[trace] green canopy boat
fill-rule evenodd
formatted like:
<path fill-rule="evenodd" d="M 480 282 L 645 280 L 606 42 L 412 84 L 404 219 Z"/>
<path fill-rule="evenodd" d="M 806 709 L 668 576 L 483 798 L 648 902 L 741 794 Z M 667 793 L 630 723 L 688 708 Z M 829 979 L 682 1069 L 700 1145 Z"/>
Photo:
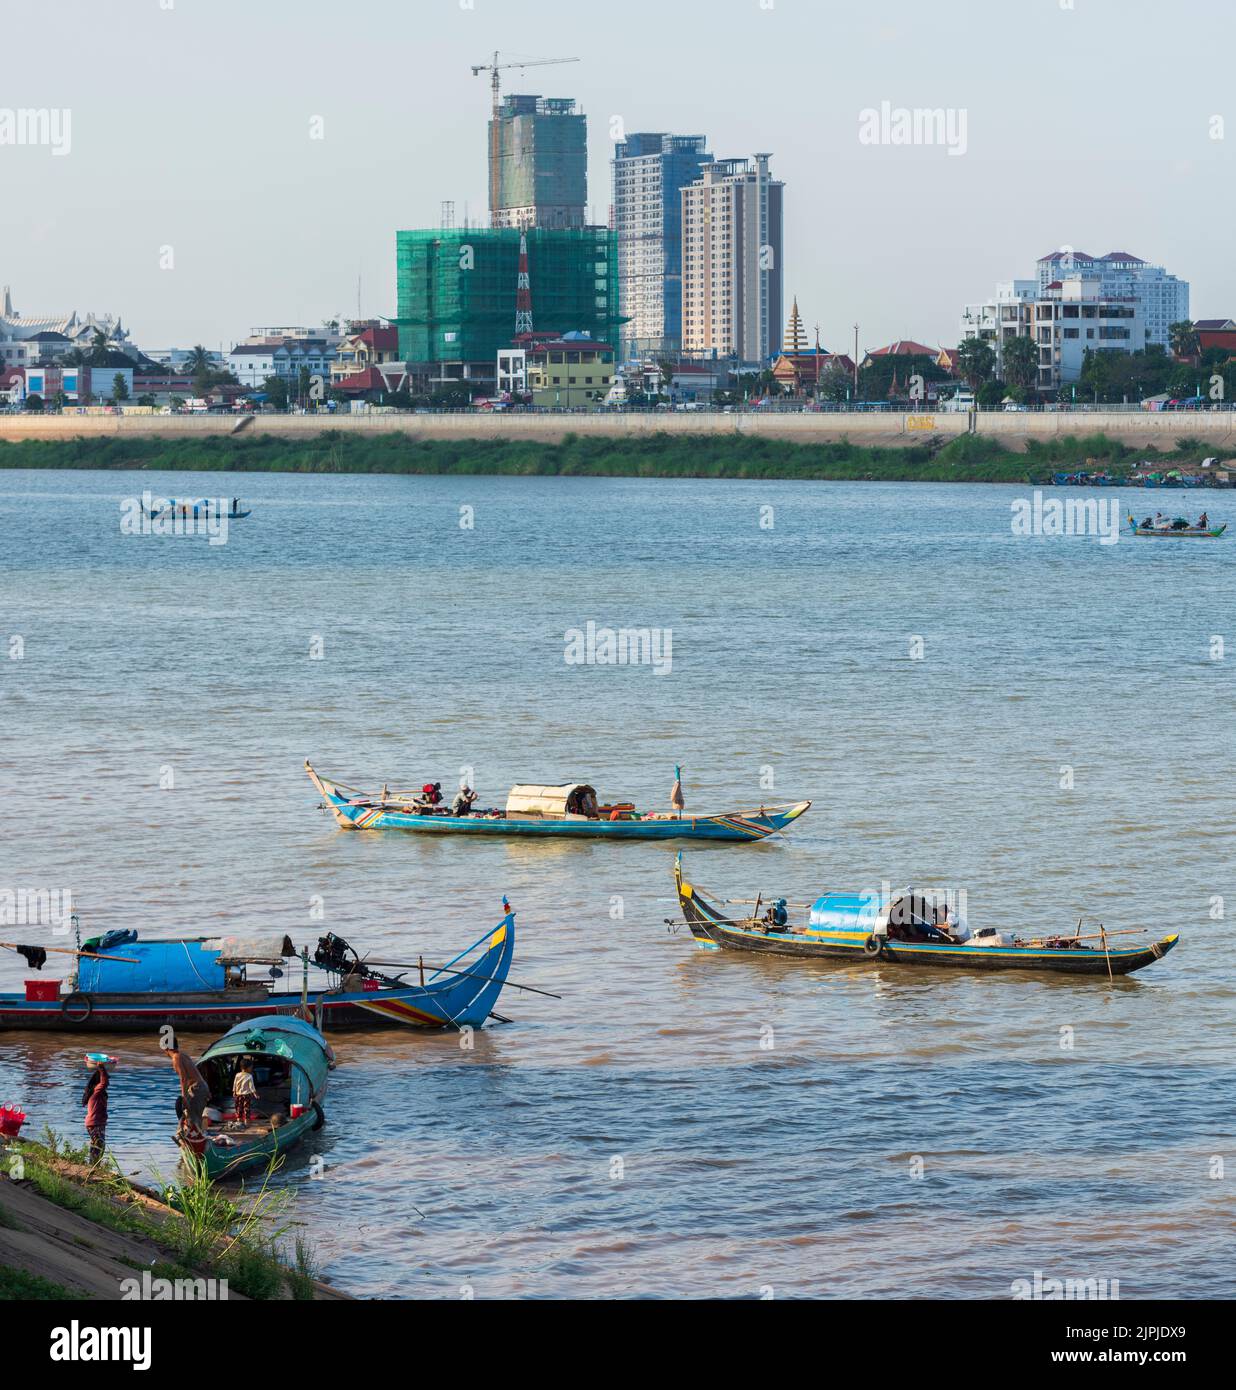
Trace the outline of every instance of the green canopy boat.
<path fill-rule="evenodd" d="M 325 1121 L 321 1103 L 336 1056 L 326 1039 L 313 1025 L 289 1015 L 267 1015 L 235 1025 L 205 1051 L 197 1065 L 211 1092 L 202 1129 L 183 1113 L 176 1141 L 185 1150 L 200 1159 L 209 1178 L 232 1177 L 249 1168 L 266 1166 L 274 1156 L 287 1152 Z M 248 1061 L 256 1089 L 248 1121 L 237 1120 L 232 1085 L 241 1061 Z"/>

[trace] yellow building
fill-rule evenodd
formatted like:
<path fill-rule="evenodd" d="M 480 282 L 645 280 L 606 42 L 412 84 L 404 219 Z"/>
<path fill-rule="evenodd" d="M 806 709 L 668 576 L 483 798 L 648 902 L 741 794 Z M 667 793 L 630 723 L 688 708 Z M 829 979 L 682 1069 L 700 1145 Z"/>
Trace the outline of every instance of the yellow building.
<path fill-rule="evenodd" d="M 614 371 L 614 350 L 610 345 L 595 341 L 586 333 L 568 333 L 559 338 L 529 343 L 526 348 L 527 387 L 535 406 L 543 408 L 595 408 L 603 402 L 609 390 Z"/>

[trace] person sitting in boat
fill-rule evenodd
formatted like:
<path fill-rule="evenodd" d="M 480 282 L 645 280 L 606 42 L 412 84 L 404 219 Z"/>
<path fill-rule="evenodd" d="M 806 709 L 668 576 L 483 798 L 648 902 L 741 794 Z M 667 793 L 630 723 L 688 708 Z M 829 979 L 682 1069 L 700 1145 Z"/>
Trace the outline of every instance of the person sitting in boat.
<path fill-rule="evenodd" d="M 1140 529 L 1146 530 L 1153 529 L 1154 521 L 1149 515 L 1141 522 Z"/>
<path fill-rule="evenodd" d="M 418 804 L 423 808 L 435 808 L 441 804 L 442 800 L 441 783 L 427 783 L 423 785 Z"/>
<path fill-rule="evenodd" d="M 468 815 L 477 797 L 477 793 L 464 782 L 453 800 L 451 807 L 451 814 L 456 817 L 463 817 Z"/>

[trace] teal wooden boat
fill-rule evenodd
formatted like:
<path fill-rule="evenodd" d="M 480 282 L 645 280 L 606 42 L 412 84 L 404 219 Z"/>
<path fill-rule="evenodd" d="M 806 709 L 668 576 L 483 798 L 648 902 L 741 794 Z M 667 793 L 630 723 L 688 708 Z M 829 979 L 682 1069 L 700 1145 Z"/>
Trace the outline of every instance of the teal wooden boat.
<path fill-rule="evenodd" d="M 733 911 L 734 902 L 701 889 L 683 878 L 680 853 L 675 864 L 675 881 L 682 917 L 700 948 L 811 960 L 828 958 L 889 967 L 940 967 L 973 970 L 1029 970 L 1114 979 L 1153 964 L 1177 946 L 1178 934 L 1130 946 L 1111 941 L 1127 933 L 1070 934 L 1063 932 L 1019 935 L 989 927 L 963 933 L 935 897 L 908 889 L 886 893 L 829 892 L 809 904 L 788 904 L 786 899 L 762 895 L 738 901 L 743 910 Z M 795 921 L 795 909 L 807 914 Z"/>
<path fill-rule="evenodd" d="M 582 782 L 560 785 L 517 785 L 511 789 L 505 808 L 470 809 L 460 815 L 427 799 L 432 787 L 401 791 L 384 785 L 378 792 L 367 792 L 321 775 L 306 759 L 305 769 L 340 828 L 352 830 L 396 829 L 435 835 L 517 836 L 643 840 L 699 839 L 723 842 L 759 841 L 783 830 L 809 809 L 811 802 L 764 804 L 752 809 L 705 814 L 676 809 L 668 813 L 639 812 L 631 802 L 601 804 L 593 787 Z M 680 807 L 681 796 L 671 804 Z"/>
<path fill-rule="evenodd" d="M 204 1133 L 183 1114 L 176 1143 L 200 1160 L 208 1178 L 230 1178 L 252 1169 L 266 1167 L 274 1156 L 286 1153 L 324 1123 L 323 1103 L 329 1071 L 336 1065 L 333 1049 L 318 1029 L 298 1018 L 284 1015 L 267 1015 L 232 1027 L 204 1052 L 197 1065 L 212 1093 L 208 1112 L 220 1115 L 218 1121 L 208 1122 Z M 233 1083 L 241 1059 L 249 1059 L 257 1091 L 249 1123 L 242 1124 L 234 1118 Z"/>

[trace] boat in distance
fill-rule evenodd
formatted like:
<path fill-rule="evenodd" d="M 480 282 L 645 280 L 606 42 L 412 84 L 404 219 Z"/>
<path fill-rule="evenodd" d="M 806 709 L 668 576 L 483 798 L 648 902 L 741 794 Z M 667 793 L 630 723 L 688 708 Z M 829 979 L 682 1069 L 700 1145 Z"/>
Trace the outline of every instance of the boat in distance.
<path fill-rule="evenodd" d="M 732 916 L 726 901 L 684 880 L 679 855 L 674 873 L 682 917 L 700 947 L 803 959 L 830 958 L 897 966 L 924 966 L 986 970 L 1031 970 L 1111 978 L 1138 970 L 1165 956 L 1178 942 L 1178 934 L 1137 946 L 1109 945 L 1113 933 L 1101 932 L 1098 937 L 1044 935 L 1024 940 L 987 927 L 974 934 L 948 920 L 948 911 L 929 896 L 910 889 L 879 894 L 827 893 L 810 905 L 806 921 L 794 925 L 784 899 L 744 900 L 750 915 Z M 761 918 L 760 903 L 768 905 Z"/>
<path fill-rule="evenodd" d="M 715 813 L 639 813 L 632 803 L 598 804 L 594 788 L 580 782 L 560 786 L 522 785 L 513 786 L 504 809 L 470 809 L 460 814 L 427 801 L 425 791 L 382 789 L 371 794 L 319 774 L 306 759 L 305 769 L 341 829 L 396 829 L 432 834 L 447 834 L 651 840 L 696 839 L 724 842 L 759 841 L 783 830 L 809 809 L 811 801 L 760 806 L 749 810 Z"/>
<path fill-rule="evenodd" d="M 322 1102 L 335 1058 L 332 1048 L 320 1031 L 300 1018 L 282 1015 L 264 1015 L 232 1027 L 203 1052 L 196 1065 L 211 1092 L 206 1114 L 214 1117 L 199 1128 L 182 1108 L 176 1140 L 182 1149 L 198 1158 L 208 1179 L 229 1178 L 256 1167 L 265 1168 L 275 1158 L 299 1144 L 309 1131 L 322 1128 L 325 1118 Z M 233 1081 L 242 1062 L 251 1070 L 256 1091 L 248 1117 L 238 1118 L 234 1112 Z"/>
<path fill-rule="evenodd" d="M 1218 539 L 1224 535 L 1227 529 L 1227 523 L 1212 526 L 1208 524 L 1179 524 L 1186 519 L 1178 518 L 1166 524 L 1162 523 L 1155 524 L 1151 518 L 1145 518 L 1140 524 L 1131 513 L 1127 518 L 1129 529 L 1135 536 L 1146 537 L 1182 539 L 1189 538 Z"/>
<path fill-rule="evenodd" d="M 423 1028 L 480 1028 L 490 1017 L 507 978 L 515 945 L 515 914 L 504 899 L 504 918 L 475 942 L 440 967 L 417 962 L 404 968 L 419 971 L 416 983 L 376 971 L 343 938 L 330 933 L 320 939 L 314 954 L 296 952 L 288 939 L 192 938 L 140 941 L 136 931 L 115 931 L 89 943 L 66 992 L 57 980 L 28 980 L 24 994 L 0 994 L 0 1030 L 107 1032 L 148 1032 L 166 1023 L 183 1032 L 214 1032 L 264 1016 L 288 1016 L 309 1011 L 329 1031 L 387 1028 L 400 1025 Z M 304 968 L 301 989 L 275 989 L 287 957 Z M 310 988 L 307 968 L 311 965 L 326 973 L 327 981 Z"/>

